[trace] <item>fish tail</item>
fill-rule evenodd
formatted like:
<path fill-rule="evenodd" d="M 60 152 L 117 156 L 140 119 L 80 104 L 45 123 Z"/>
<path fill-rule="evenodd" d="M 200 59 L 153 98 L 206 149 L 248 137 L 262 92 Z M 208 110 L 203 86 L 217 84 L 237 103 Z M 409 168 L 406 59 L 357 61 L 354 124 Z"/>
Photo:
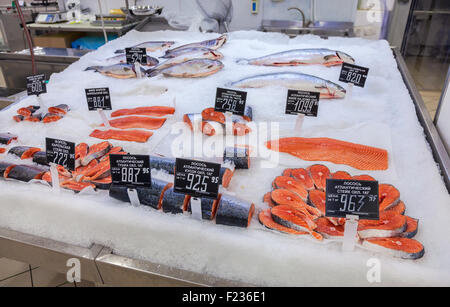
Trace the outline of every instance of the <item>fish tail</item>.
<path fill-rule="evenodd" d="M 248 59 L 240 58 L 242 59 L 237 59 L 236 62 L 237 64 L 244 65 L 248 65 L 250 61 Z"/>

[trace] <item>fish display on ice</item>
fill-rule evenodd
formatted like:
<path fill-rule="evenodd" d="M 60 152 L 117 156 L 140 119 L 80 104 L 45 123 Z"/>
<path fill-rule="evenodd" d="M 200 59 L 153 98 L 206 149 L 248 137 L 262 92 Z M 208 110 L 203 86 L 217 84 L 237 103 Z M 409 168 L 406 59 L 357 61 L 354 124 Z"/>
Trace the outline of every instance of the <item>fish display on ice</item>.
<path fill-rule="evenodd" d="M 205 77 L 216 73 L 224 67 L 223 63 L 217 60 L 205 59 L 192 59 L 187 61 L 167 67 L 168 68 L 148 70 L 146 75 L 149 77 L 153 77 L 161 74 L 167 77 L 190 78 Z"/>
<path fill-rule="evenodd" d="M 109 142 L 105 141 L 97 144 L 95 144 L 89 147 L 86 143 L 82 143 L 76 146 L 75 153 L 76 160 L 79 159 L 80 161 L 80 165 L 85 166 L 87 166 L 92 160 L 101 158 L 102 157 L 108 153 L 112 147 L 112 146 Z"/>
<path fill-rule="evenodd" d="M 208 220 L 212 220 L 216 217 L 217 208 L 221 198 L 221 194 L 219 193 L 217 198 L 216 199 L 208 198 L 201 198 L 200 201 L 201 207 L 202 219 Z M 192 198 L 190 200 L 187 207 L 187 212 L 192 213 L 191 206 L 191 202 Z"/>
<path fill-rule="evenodd" d="M 240 59 L 236 62 L 240 64 L 270 66 L 293 66 L 317 64 L 327 66 L 333 66 L 340 65 L 343 63 L 355 64 L 355 60 L 349 55 L 341 51 L 332 50 L 324 48 L 317 48 L 315 49 L 299 49 L 289 50 L 255 58 L 249 59 Z"/>
<path fill-rule="evenodd" d="M 141 43 L 130 47 L 131 48 L 146 48 L 147 53 L 148 52 L 154 52 L 167 49 L 176 43 L 173 41 L 149 41 Z M 114 54 L 118 54 L 125 53 L 125 49 L 117 49 Z"/>
<path fill-rule="evenodd" d="M 384 253 L 397 257 L 405 259 L 418 259 L 424 256 L 425 250 L 422 244 L 416 240 L 407 238 L 399 237 L 393 237 L 389 238 L 371 238 L 367 239 L 362 242 L 362 246 L 367 249 L 373 251 L 377 252 Z"/>
<path fill-rule="evenodd" d="M 177 52 L 184 49 L 195 48 L 206 48 L 210 49 L 215 50 L 223 46 L 226 42 L 228 38 L 227 34 L 224 34 L 219 37 L 214 39 L 197 42 L 184 45 L 174 48 L 167 50 L 165 56 L 164 54 L 163 58 L 170 58 L 176 56 Z"/>
<path fill-rule="evenodd" d="M 142 128 L 146 129 L 153 130 L 161 128 L 164 124 L 167 118 L 157 118 L 138 116 L 126 116 L 128 117 L 123 117 L 115 119 L 109 121 L 110 126 L 116 128 L 122 129 L 137 128 Z M 104 124 L 101 125 L 104 126 Z"/>
<path fill-rule="evenodd" d="M 136 78 L 135 66 L 131 64 L 113 64 L 115 65 L 99 66 L 91 66 L 86 68 L 85 71 L 93 71 L 98 72 L 106 76 L 115 78 L 122 79 Z M 146 71 L 142 66 L 140 67 L 142 75 L 145 75 Z"/>
<path fill-rule="evenodd" d="M 283 72 L 279 73 L 271 73 L 263 74 L 247 77 L 237 81 L 226 84 L 227 87 L 242 88 L 259 88 L 277 86 L 284 87 L 289 89 L 316 92 L 320 92 L 320 99 L 327 99 L 344 98 L 346 94 L 346 90 L 341 86 L 333 82 L 314 76 L 306 74 L 291 72 Z"/>
<path fill-rule="evenodd" d="M 45 168 L 29 165 L 16 165 L 7 172 L 4 173 L 4 178 L 14 179 L 20 181 L 24 182 L 28 182 L 35 179 L 40 180 L 44 174 L 49 169 L 43 169 Z"/>

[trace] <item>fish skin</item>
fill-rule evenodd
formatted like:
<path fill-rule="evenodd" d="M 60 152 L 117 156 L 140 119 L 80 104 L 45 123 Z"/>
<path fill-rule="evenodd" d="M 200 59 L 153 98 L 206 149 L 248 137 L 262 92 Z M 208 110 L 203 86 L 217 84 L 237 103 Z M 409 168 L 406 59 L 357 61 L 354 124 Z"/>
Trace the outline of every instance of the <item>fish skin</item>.
<path fill-rule="evenodd" d="M 92 160 L 97 159 L 102 157 L 107 153 L 109 152 L 112 147 L 112 145 L 108 142 L 106 141 L 90 146 L 87 153 L 81 160 L 81 165 L 84 166 L 88 165 Z"/>
<path fill-rule="evenodd" d="M 17 156 L 18 157 L 23 160 L 24 159 L 32 158 L 35 153 L 41 151 L 40 149 L 36 147 L 22 146 L 14 146 L 16 147 L 12 147 L 8 152 L 8 154 L 12 154 Z"/>
<path fill-rule="evenodd" d="M 409 259 L 414 260 L 423 257 L 425 250 L 422 244 L 414 239 L 397 237 L 393 237 L 389 238 L 373 238 L 367 239 L 362 241 L 362 247 L 372 251 L 377 252 L 388 254 L 392 256 L 397 257 L 404 259 Z"/>
<path fill-rule="evenodd" d="M 0 177 L 4 178 L 5 171 L 8 174 L 12 168 L 16 166 L 15 164 L 7 162 L 0 161 Z"/>
<path fill-rule="evenodd" d="M 384 170 L 388 169 L 388 153 L 386 150 L 374 147 L 328 138 L 312 138 L 290 137 L 288 138 L 283 138 L 266 142 L 266 147 L 271 150 L 288 153 L 303 160 L 312 161 L 328 161 L 337 164 L 344 164 L 362 170 Z"/>
<path fill-rule="evenodd" d="M 261 211 L 258 215 L 258 219 L 260 223 L 264 226 L 269 229 L 278 231 L 284 233 L 298 235 L 305 235 L 309 234 L 309 232 L 301 231 L 297 231 L 293 229 L 286 227 L 275 222 L 272 217 L 270 209 L 268 209 Z"/>
<path fill-rule="evenodd" d="M 128 116 L 126 117 L 122 117 L 114 119 L 109 121 L 110 126 L 116 128 L 122 129 L 137 128 L 141 128 L 145 129 L 154 130 L 161 128 L 164 124 L 167 118 L 157 118 L 138 116 Z M 104 124 L 100 125 L 104 127 Z"/>
<path fill-rule="evenodd" d="M 201 204 L 202 219 L 209 220 L 213 220 L 215 217 L 217 210 L 218 203 L 220 202 L 221 195 L 219 192 L 217 199 L 205 198 L 200 198 Z M 186 211 L 191 213 L 191 198 L 188 204 L 187 209 Z"/>
<path fill-rule="evenodd" d="M 48 166 L 49 166 L 49 162 L 48 164 L 47 159 L 46 152 L 42 151 L 39 151 L 35 153 L 33 157 L 33 162 L 41 165 Z"/>
<path fill-rule="evenodd" d="M 400 237 L 408 238 L 412 238 L 417 234 L 418 230 L 418 228 L 419 220 L 408 216 L 406 216 L 406 220 L 407 226 L 404 232 L 400 234 Z"/>
<path fill-rule="evenodd" d="M 216 73 L 224 67 L 223 63 L 217 60 L 203 59 L 193 59 L 159 70 L 148 70 L 145 74 L 149 77 L 153 77 L 161 74 L 167 77 L 190 78 L 205 77 Z"/>
<path fill-rule="evenodd" d="M 191 43 L 167 50 L 165 56 L 162 57 L 168 57 L 175 54 L 179 51 L 183 49 L 192 48 L 206 48 L 210 49 L 215 50 L 223 46 L 226 42 L 228 38 L 228 34 L 223 34 L 217 38 L 194 43 Z"/>
<path fill-rule="evenodd" d="M 175 108 L 171 107 L 161 106 L 150 106 L 148 107 L 139 107 L 131 109 L 123 109 L 117 110 L 111 113 L 111 117 L 116 117 L 128 115 L 142 115 L 160 117 L 167 115 L 171 115 L 175 113 Z"/>
<path fill-rule="evenodd" d="M 97 189 L 102 190 L 109 190 L 112 184 L 112 177 L 110 176 L 102 179 L 90 180 L 86 181 L 89 183 L 94 184 Z"/>
<path fill-rule="evenodd" d="M 146 48 L 147 53 L 148 52 L 154 52 L 159 50 L 163 50 L 171 47 L 176 42 L 172 41 L 149 41 L 141 43 L 140 43 L 131 47 L 132 48 Z M 118 49 L 113 53 L 118 54 L 125 53 L 125 49 Z"/>
<path fill-rule="evenodd" d="M 295 193 L 287 189 L 276 189 L 271 192 L 271 197 L 273 202 L 277 205 L 288 206 L 296 210 L 300 211 L 311 220 L 316 219 L 322 215 L 320 211 L 316 208 L 309 206 L 304 202 L 302 198 Z"/>
<path fill-rule="evenodd" d="M 29 117 L 30 116 L 38 110 L 40 109 L 40 106 L 29 105 L 31 106 L 21 108 L 17 110 L 17 113 L 25 117 Z"/>
<path fill-rule="evenodd" d="M 14 117 L 13 115 L 13 120 L 17 122 L 21 122 L 25 120 L 26 118 L 25 116 L 21 115 L 15 115 Z"/>
<path fill-rule="evenodd" d="M 13 141 L 18 139 L 18 136 L 8 132 L 6 133 L 0 133 L 0 144 L 7 145 L 8 145 Z"/>
<path fill-rule="evenodd" d="M 192 59 L 203 59 L 220 60 L 224 57 L 220 52 L 209 49 L 195 49 L 191 49 L 185 50 L 186 52 L 172 58 L 169 58 L 165 61 L 154 67 L 154 70 L 160 70 L 182 63 Z"/>
<path fill-rule="evenodd" d="M 172 186 L 166 190 L 163 196 L 162 200 L 162 204 L 161 209 L 162 207 L 163 212 L 168 213 L 176 214 L 183 213 L 186 209 L 191 197 L 188 195 L 180 193 L 174 191 L 173 187 Z"/>
<path fill-rule="evenodd" d="M 17 165 L 9 171 L 9 174 L 4 178 L 14 179 L 19 181 L 28 182 L 34 179 L 41 179 L 44 174 L 47 170 L 44 169 L 39 167 L 28 165 Z"/>
<path fill-rule="evenodd" d="M 316 49 L 295 49 L 276 53 L 256 58 L 248 59 L 240 59 L 236 62 L 239 64 L 273 66 L 291 66 L 315 64 L 319 64 L 327 66 L 333 66 L 340 65 L 343 63 L 355 64 L 355 60 L 352 57 L 345 53 L 340 51 L 323 48 L 318 48 Z"/>
<path fill-rule="evenodd" d="M 249 169 L 250 167 L 250 159 L 249 152 L 248 148 L 234 147 L 227 147 L 224 149 L 223 160 L 225 162 L 230 162 L 234 164 L 236 170 L 237 169 Z"/>
<path fill-rule="evenodd" d="M 249 226 L 254 212 L 255 208 L 254 204 L 237 198 L 233 196 L 223 194 L 219 202 L 217 211 L 216 216 L 216 224 L 241 227 L 245 228 Z"/>
<path fill-rule="evenodd" d="M 152 169 L 162 170 L 168 172 L 168 173 L 173 175 L 175 170 L 175 158 L 163 157 L 162 157 L 151 155 L 150 158 L 150 164 Z"/>
<path fill-rule="evenodd" d="M 49 123 L 58 121 L 62 119 L 64 115 L 52 113 L 48 113 L 46 114 L 45 114 L 42 120 L 43 123 Z"/>
<path fill-rule="evenodd" d="M 102 139 L 112 139 L 122 141 L 127 141 L 134 142 L 143 143 L 147 142 L 149 138 L 154 134 L 150 131 L 134 130 L 116 130 L 112 129 L 106 130 L 99 130 L 95 129 L 90 135 L 92 137 Z"/>
<path fill-rule="evenodd" d="M 260 88 L 270 86 L 281 86 L 290 89 L 307 91 L 320 92 L 320 98 L 322 99 L 345 98 L 346 90 L 341 86 L 333 82 L 314 76 L 306 74 L 291 72 L 281 72 L 279 73 L 271 73 L 256 75 L 244 78 L 226 85 L 227 87 L 242 88 Z"/>
<path fill-rule="evenodd" d="M 115 65 L 99 66 L 91 66 L 86 68 L 85 71 L 89 71 L 92 70 L 96 72 L 98 72 L 106 76 L 117 78 L 121 79 L 136 78 L 136 73 L 134 69 L 134 65 L 130 64 L 113 64 Z M 146 71 L 145 69 L 141 67 L 141 71 L 143 75 L 147 72 Z"/>
<path fill-rule="evenodd" d="M 177 58 L 183 56 L 185 56 L 191 54 L 203 52 L 204 53 L 212 51 L 215 51 L 211 49 L 204 47 L 200 47 L 196 46 L 198 47 L 187 47 L 180 49 L 175 50 L 170 53 L 166 53 L 166 54 L 160 57 L 161 58 L 166 59 L 170 59 Z"/>

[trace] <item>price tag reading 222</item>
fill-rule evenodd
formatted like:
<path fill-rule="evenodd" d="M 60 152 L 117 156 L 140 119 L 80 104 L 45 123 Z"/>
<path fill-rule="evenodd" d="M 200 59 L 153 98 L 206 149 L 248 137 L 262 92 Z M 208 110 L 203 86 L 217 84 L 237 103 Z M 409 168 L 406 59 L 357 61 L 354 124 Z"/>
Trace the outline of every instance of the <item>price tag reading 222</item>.
<path fill-rule="evenodd" d="M 106 110 L 112 110 L 111 100 L 110 95 L 109 88 L 91 88 L 89 89 L 85 89 L 87 103 L 88 105 L 88 109 L 91 111 L 95 111 L 99 109 Z"/>
<path fill-rule="evenodd" d="M 46 150 L 47 162 L 62 166 L 66 169 L 73 171 L 75 170 L 75 143 L 69 142 L 63 140 L 48 138 L 46 138 Z"/>
<path fill-rule="evenodd" d="M 219 185 L 220 164 L 200 161 L 176 158 L 176 163 L 175 172 L 174 191 L 181 193 L 188 194 L 195 197 L 202 197 L 217 198 Z"/>
<path fill-rule="evenodd" d="M 144 186 L 151 187 L 150 159 L 148 155 L 124 155 L 110 154 L 110 164 L 112 180 L 114 184 L 130 186 Z"/>

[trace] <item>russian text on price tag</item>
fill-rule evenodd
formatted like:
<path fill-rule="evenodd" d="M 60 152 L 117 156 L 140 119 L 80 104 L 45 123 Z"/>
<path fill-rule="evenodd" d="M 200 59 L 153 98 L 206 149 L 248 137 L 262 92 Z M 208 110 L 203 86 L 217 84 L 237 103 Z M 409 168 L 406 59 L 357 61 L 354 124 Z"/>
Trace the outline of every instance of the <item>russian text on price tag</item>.
<path fill-rule="evenodd" d="M 230 112 L 237 115 L 243 116 L 245 113 L 245 108 L 247 96 L 247 92 L 221 88 L 217 88 L 216 94 L 215 105 L 215 111 L 222 112 Z"/>
<path fill-rule="evenodd" d="M 287 100 L 285 113 L 295 115 L 299 114 L 303 114 L 306 116 L 310 116 L 317 117 L 318 112 L 320 92 L 314 92 L 294 90 L 288 90 Z"/>
<path fill-rule="evenodd" d="M 364 87 L 366 82 L 369 70 L 369 68 L 359 66 L 347 63 L 343 63 L 342 66 L 340 74 L 339 81 L 350 83 L 354 84 L 355 86 Z"/>
<path fill-rule="evenodd" d="M 38 74 L 40 75 L 35 75 L 26 77 L 27 94 L 28 96 L 33 95 L 39 95 L 47 92 L 46 87 L 45 79 L 45 75 L 43 74 Z"/>
<path fill-rule="evenodd" d="M 71 171 L 75 171 L 75 143 L 69 142 L 63 140 L 48 138 L 46 138 L 46 152 L 47 162 L 62 166 L 66 169 Z"/>
<path fill-rule="evenodd" d="M 112 110 L 109 88 L 88 88 L 90 89 L 85 89 L 87 103 L 88 105 L 88 109 L 91 111 L 95 111 L 99 109 L 106 110 Z"/>
<path fill-rule="evenodd" d="M 177 192 L 187 194 L 196 197 L 207 197 L 216 199 L 218 195 L 219 183 L 220 164 L 186 159 L 177 158 L 176 161 L 174 185 L 174 190 Z"/>
<path fill-rule="evenodd" d="M 150 159 L 148 155 L 122 155 L 110 154 L 110 166 L 113 185 L 114 184 L 130 186 L 142 186 L 151 187 L 151 180 Z"/>
<path fill-rule="evenodd" d="M 356 215 L 360 219 L 375 220 L 379 220 L 379 208 L 378 181 L 343 180 L 337 179 L 326 179 L 326 212 L 325 216 L 332 217 L 344 218 L 348 215 Z"/>
<path fill-rule="evenodd" d="M 126 58 L 127 64 L 133 64 L 137 62 L 141 64 L 147 64 L 147 61 L 146 48 L 141 48 L 133 47 L 131 48 L 126 48 L 125 50 L 126 54 Z"/>

